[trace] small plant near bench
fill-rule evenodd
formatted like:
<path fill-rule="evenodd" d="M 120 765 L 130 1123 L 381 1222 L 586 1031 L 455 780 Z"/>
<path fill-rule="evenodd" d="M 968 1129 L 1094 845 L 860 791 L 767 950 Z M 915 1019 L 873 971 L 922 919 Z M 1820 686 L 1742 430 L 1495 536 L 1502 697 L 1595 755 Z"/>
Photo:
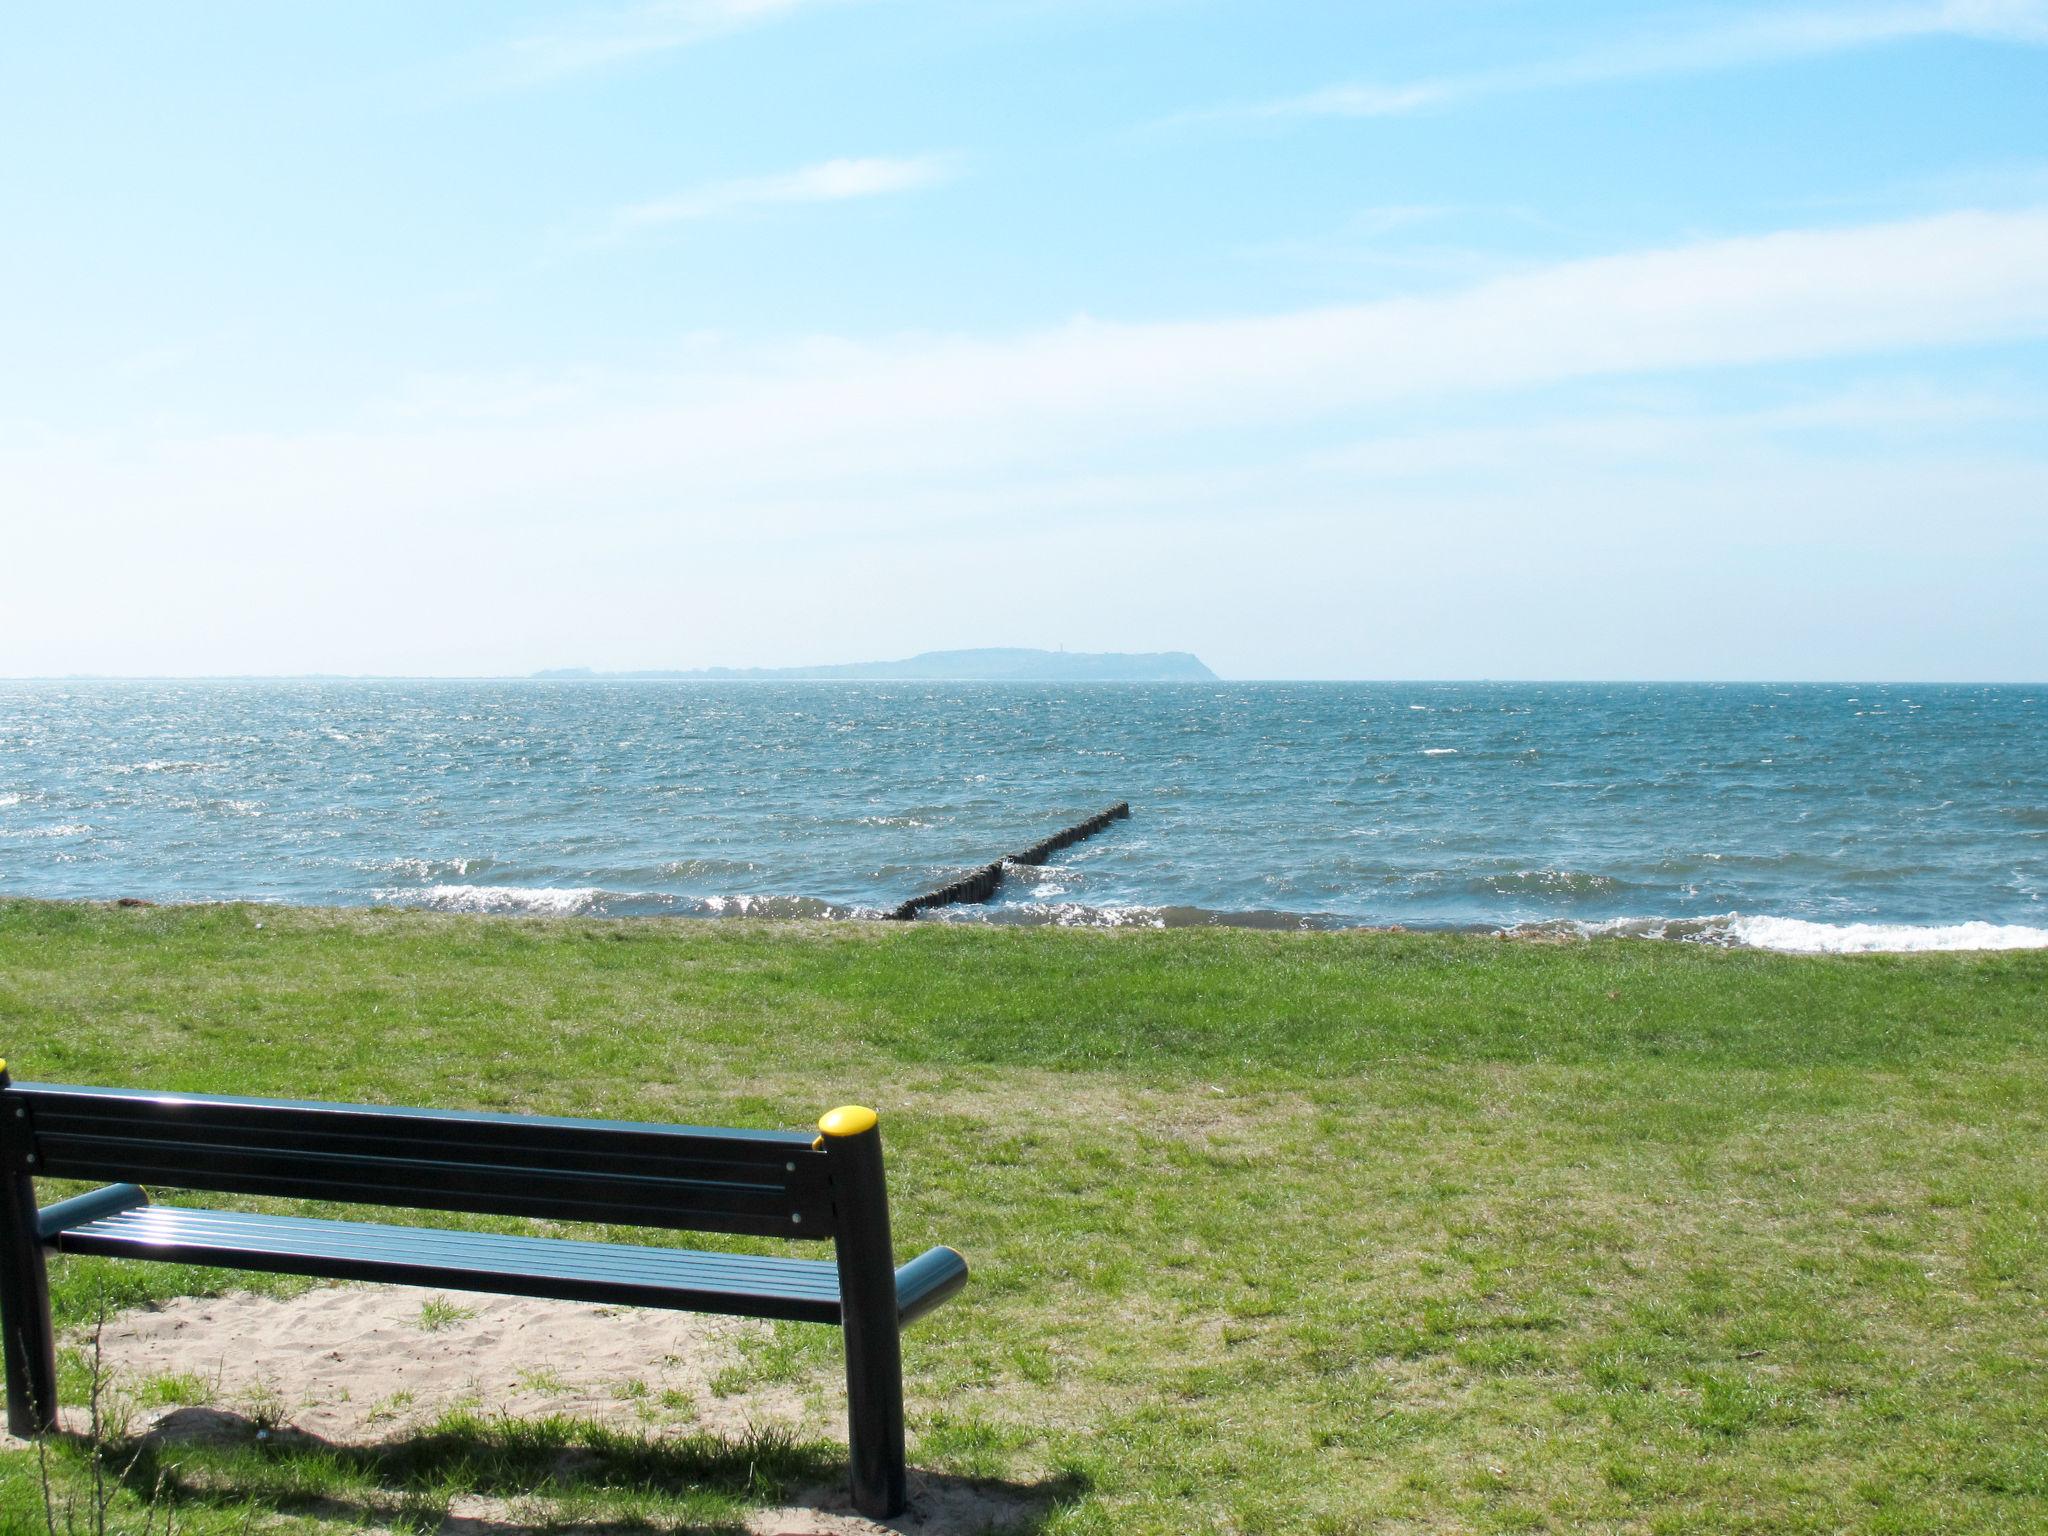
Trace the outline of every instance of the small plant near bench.
<path fill-rule="evenodd" d="M 421 1306 L 417 1323 L 423 1332 L 433 1333 L 443 1331 L 476 1316 L 475 1309 L 463 1306 L 441 1295 L 427 1297 Z"/>

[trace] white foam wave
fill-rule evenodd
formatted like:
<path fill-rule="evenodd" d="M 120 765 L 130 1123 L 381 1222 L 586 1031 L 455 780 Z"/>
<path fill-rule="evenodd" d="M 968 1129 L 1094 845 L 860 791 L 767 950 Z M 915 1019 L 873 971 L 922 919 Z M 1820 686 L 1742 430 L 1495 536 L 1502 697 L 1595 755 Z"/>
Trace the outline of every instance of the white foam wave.
<path fill-rule="evenodd" d="M 460 857 L 437 860 L 408 856 L 375 861 L 359 861 L 356 867 L 370 871 L 394 874 L 417 880 L 431 880 L 436 876 L 453 875 L 458 877 L 468 875 L 473 867 L 489 862 L 481 859 L 474 860 Z"/>
<path fill-rule="evenodd" d="M 942 909 L 933 915 L 950 922 L 986 921 L 993 917 L 1002 921 L 1055 926 L 1112 928 L 1133 927 L 1164 928 L 1166 924 L 1160 908 L 1144 906 L 1093 906 L 1079 903 L 1035 900 L 1007 904 L 993 912 L 986 908 L 968 907 Z"/>
<path fill-rule="evenodd" d="M 91 826 L 81 822 L 33 827 L 0 829 L 0 837 L 24 839 L 69 837 L 91 833 Z"/>
<path fill-rule="evenodd" d="M 1909 953 L 2048 948 L 2048 928 L 1976 921 L 1953 924 L 1830 923 L 1766 915 L 1749 916 L 1734 912 L 1697 918 L 1623 918 L 1609 921 L 1527 925 L 1511 932 L 1575 932 L 1588 937 L 1620 936 L 1670 940 L 1808 954 Z"/>
<path fill-rule="evenodd" d="M 25 796 L 20 792 L 0 792 L 0 809 L 10 808 L 20 804 Z"/>
<path fill-rule="evenodd" d="M 712 915 L 746 916 L 752 914 L 763 898 L 748 895 L 724 896 L 714 895 L 700 898 L 699 905 L 702 910 Z"/>
<path fill-rule="evenodd" d="M 1997 925 L 1981 921 L 1947 925 L 1829 924 L 1786 918 L 1763 916 L 1737 920 L 1733 927 L 1741 943 L 1753 947 L 1804 953 L 1908 952 L 1963 950 L 1999 950 L 2048 948 L 2048 928 L 2019 925 Z"/>
<path fill-rule="evenodd" d="M 420 889 L 382 890 L 374 893 L 377 900 L 428 907 L 451 912 L 507 914 L 574 915 L 600 910 L 608 893 L 597 887 L 563 888 L 439 884 Z"/>
<path fill-rule="evenodd" d="M 1459 749 L 1449 748 L 1434 748 L 1432 749 L 1422 749 L 1422 755 L 1430 756 L 1457 755 Z"/>
<path fill-rule="evenodd" d="M 813 898 L 766 894 L 721 895 L 693 898 L 694 910 L 701 915 L 716 917 L 749 917 L 791 919 L 822 918 L 862 915 L 863 909 L 841 907 Z"/>

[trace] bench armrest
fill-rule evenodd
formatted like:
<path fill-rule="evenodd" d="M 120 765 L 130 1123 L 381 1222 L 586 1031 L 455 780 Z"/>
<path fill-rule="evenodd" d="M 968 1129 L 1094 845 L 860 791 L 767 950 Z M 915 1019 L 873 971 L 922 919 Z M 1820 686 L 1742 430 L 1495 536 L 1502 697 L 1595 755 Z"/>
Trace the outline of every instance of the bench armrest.
<path fill-rule="evenodd" d="M 939 1306 L 962 1288 L 968 1278 L 968 1265 L 963 1255 L 941 1244 L 896 1269 L 896 1283 L 899 1324 L 906 1325 Z"/>
<path fill-rule="evenodd" d="M 40 1240 L 47 1243 L 63 1231 L 112 1215 L 150 1204 L 147 1191 L 134 1184 L 113 1184 L 45 1207 L 37 1212 L 37 1233 Z"/>

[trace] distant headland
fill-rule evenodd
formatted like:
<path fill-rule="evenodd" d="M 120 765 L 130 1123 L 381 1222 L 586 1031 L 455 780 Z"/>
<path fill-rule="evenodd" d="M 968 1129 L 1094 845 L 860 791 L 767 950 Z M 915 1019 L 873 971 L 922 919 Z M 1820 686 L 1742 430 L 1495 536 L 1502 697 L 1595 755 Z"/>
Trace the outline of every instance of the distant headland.
<path fill-rule="evenodd" d="M 693 681 L 1186 682 L 1218 681 L 1215 674 L 1193 654 L 1182 652 L 1140 653 L 1089 653 L 1016 648 L 983 648 L 926 652 L 903 660 L 772 668 L 706 668 L 681 670 L 599 671 L 587 668 L 551 669 L 532 674 L 538 679 L 559 680 L 667 679 Z"/>

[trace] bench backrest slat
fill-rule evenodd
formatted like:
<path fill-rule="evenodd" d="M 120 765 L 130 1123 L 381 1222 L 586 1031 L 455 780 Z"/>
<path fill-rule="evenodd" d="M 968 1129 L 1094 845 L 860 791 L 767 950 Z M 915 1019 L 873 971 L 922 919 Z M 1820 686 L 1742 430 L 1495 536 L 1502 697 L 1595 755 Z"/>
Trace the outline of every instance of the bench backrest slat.
<path fill-rule="evenodd" d="M 94 1089 L 16 1082 L 8 1098 L 28 1108 L 39 1173 L 52 1177 L 117 1180 L 221 1192 L 823 1240 L 833 1234 L 828 1160 L 802 1135 L 553 1118 Z"/>

